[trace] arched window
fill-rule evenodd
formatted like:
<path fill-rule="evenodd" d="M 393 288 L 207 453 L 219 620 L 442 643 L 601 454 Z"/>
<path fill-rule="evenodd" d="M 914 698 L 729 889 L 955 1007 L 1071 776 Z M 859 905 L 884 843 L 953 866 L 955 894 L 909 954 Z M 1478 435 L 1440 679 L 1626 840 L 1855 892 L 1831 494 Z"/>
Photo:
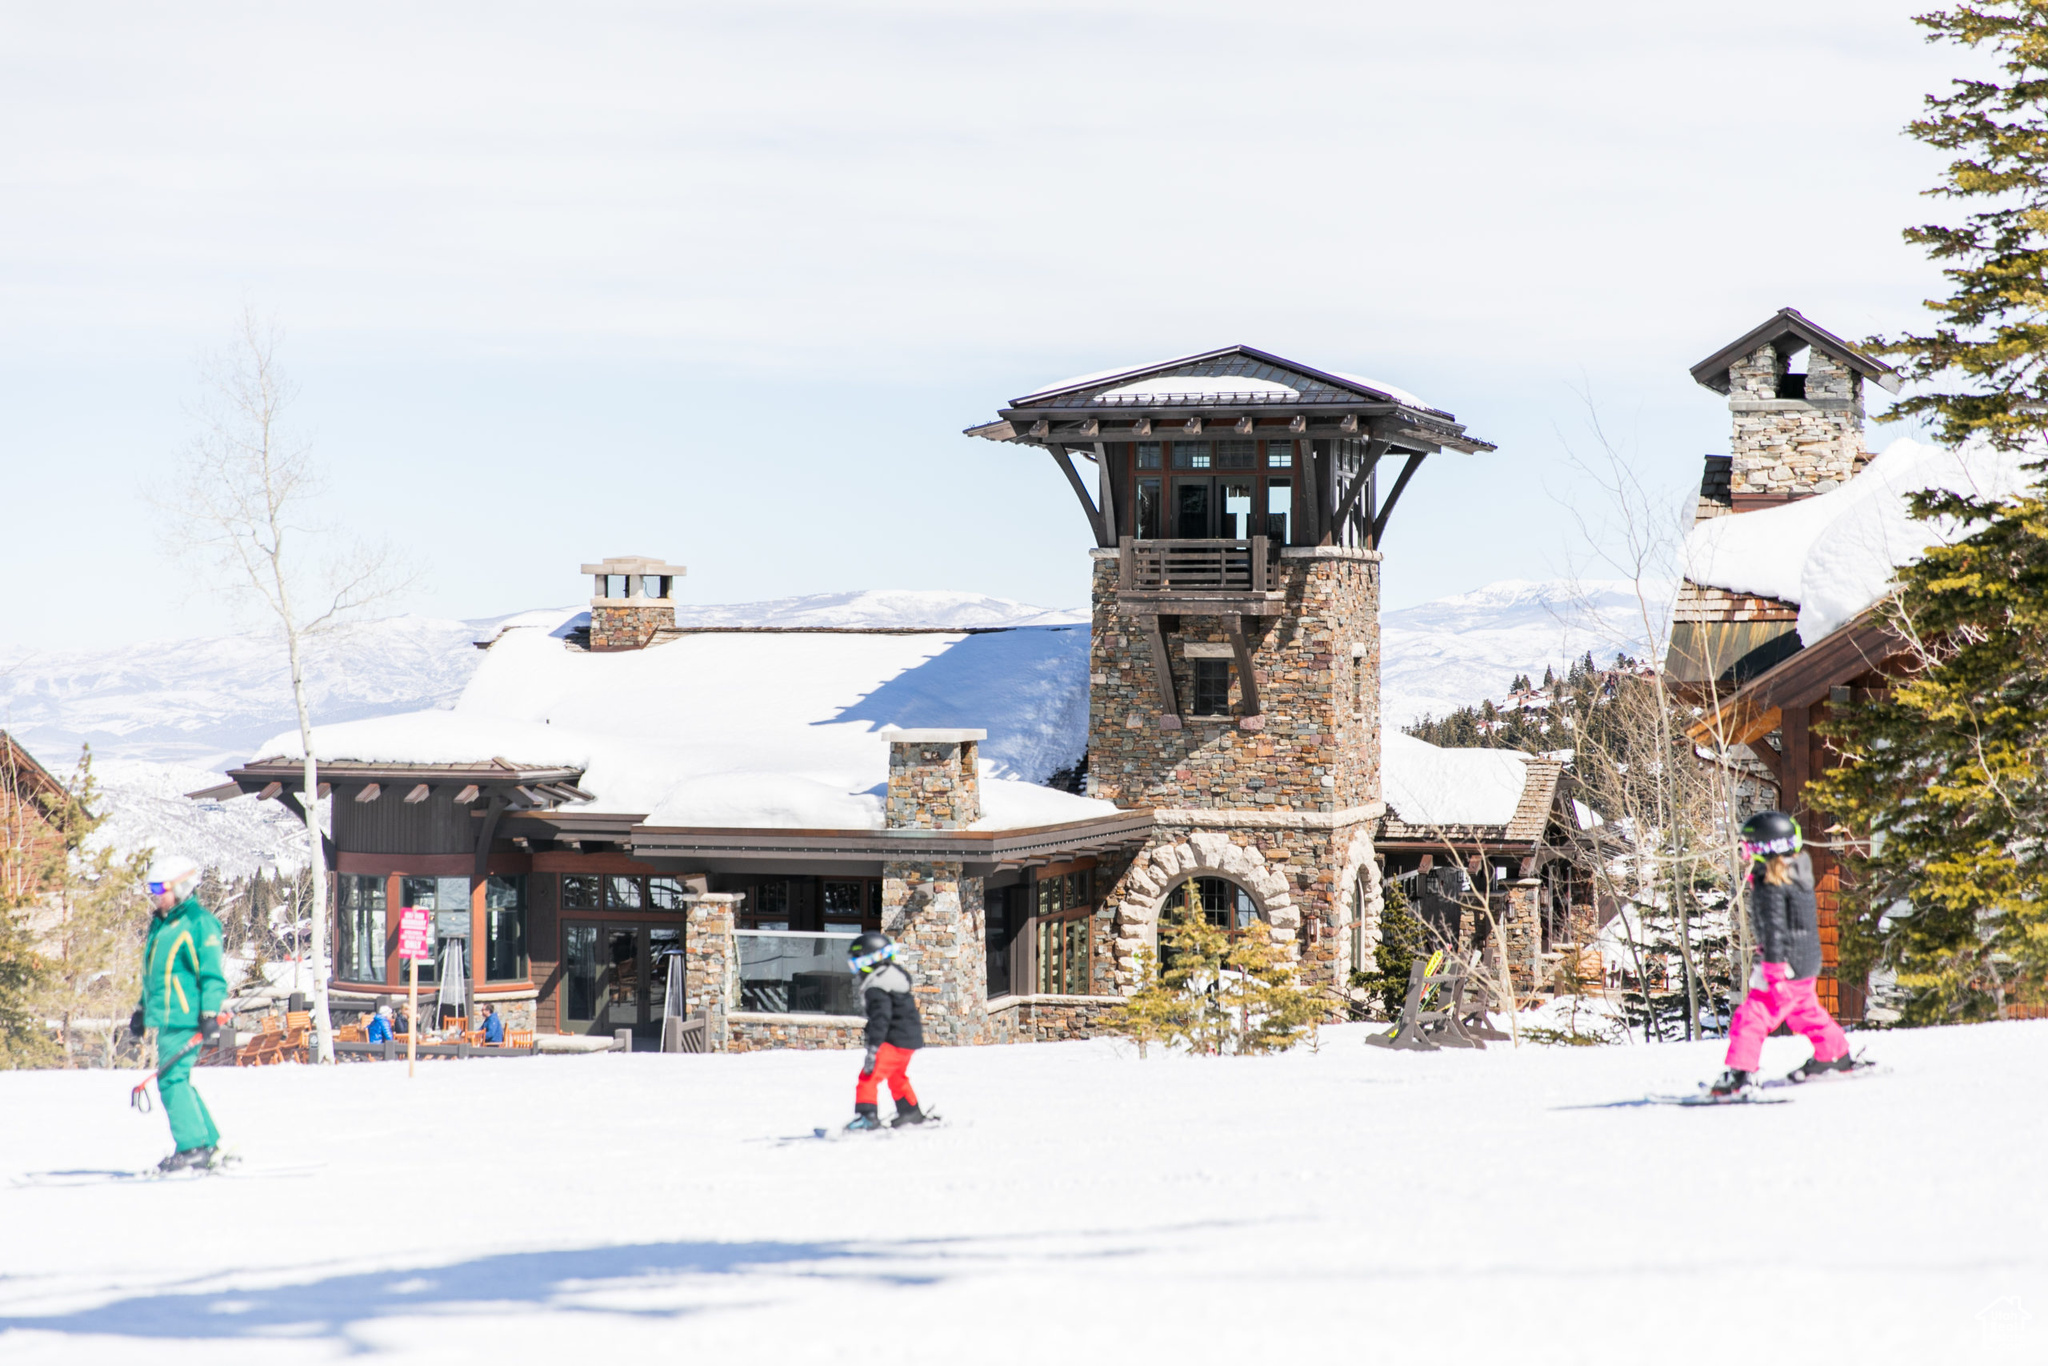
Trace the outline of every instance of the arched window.
<path fill-rule="evenodd" d="M 1182 911 L 1200 912 L 1210 925 L 1224 930 L 1235 938 L 1261 916 L 1256 904 L 1247 890 L 1226 879 L 1218 877 L 1189 878 L 1175 888 L 1165 900 L 1163 911 L 1169 915 Z"/>

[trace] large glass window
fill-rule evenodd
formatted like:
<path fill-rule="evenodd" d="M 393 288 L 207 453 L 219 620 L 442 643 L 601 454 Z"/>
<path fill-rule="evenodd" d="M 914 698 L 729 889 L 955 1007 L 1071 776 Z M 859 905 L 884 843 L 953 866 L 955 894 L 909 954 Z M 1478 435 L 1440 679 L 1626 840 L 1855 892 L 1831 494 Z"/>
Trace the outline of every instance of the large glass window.
<path fill-rule="evenodd" d="M 1035 989 L 1039 994 L 1089 995 L 1093 937 L 1092 878 L 1088 871 L 1041 879 L 1037 884 L 1036 971 Z"/>
<path fill-rule="evenodd" d="M 1167 908 L 1200 913 L 1211 926 L 1222 929 L 1234 936 L 1242 932 L 1260 917 L 1256 905 L 1248 891 L 1223 878 L 1206 877 L 1191 879 L 1183 883 L 1170 894 L 1166 902 Z"/>
<path fill-rule="evenodd" d="M 1257 440 L 1249 438 L 1221 439 L 1214 443 L 1216 468 L 1225 469 L 1252 469 L 1256 462 Z"/>
<path fill-rule="evenodd" d="M 1176 441 L 1172 443 L 1173 453 L 1173 467 L 1178 470 L 1207 469 L 1211 467 L 1210 444 L 1205 441 Z"/>
<path fill-rule="evenodd" d="M 680 992 L 683 984 L 684 969 L 682 960 L 684 933 L 681 927 L 653 926 L 648 929 L 649 947 L 650 1017 L 659 1016 L 665 1009 L 671 990 Z"/>
<path fill-rule="evenodd" d="M 523 980 L 527 975 L 528 959 L 526 940 L 526 875 L 494 876 L 488 878 L 485 894 L 486 945 L 485 952 L 485 980 L 495 982 Z"/>
<path fill-rule="evenodd" d="M 1272 540 L 1284 545 L 1288 543 L 1288 532 L 1292 503 L 1292 485 L 1289 479 L 1267 479 L 1266 525 L 1263 533 Z"/>
<path fill-rule="evenodd" d="M 577 874 L 564 874 L 561 878 L 561 906 L 565 909 L 600 909 L 601 879 L 595 875 Z"/>
<path fill-rule="evenodd" d="M 857 929 L 866 918 L 866 882 L 826 880 L 822 885 L 823 919 L 828 929 L 844 929 L 849 923 Z"/>
<path fill-rule="evenodd" d="M 1248 479 L 1222 481 L 1223 534 L 1227 539 L 1246 540 L 1263 530 L 1254 524 L 1254 486 L 1252 480 Z"/>
<path fill-rule="evenodd" d="M 565 962 L 564 966 L 563 1009 L 567 1019 L 580 1022 L 595 1020 L 598 1001 L 598 925 L 571 923 L 564 927 Z"/>
<path fill-rule="evenodd" d="M 852 1015 L 861 1013 L 857 983 L 847 961 L 847 952 L 854 933 L 818 934 L 746 930 L 735 932 L 739 961 L 740 1011 Z"/>
<path fill-rule="evenodd" d="M 1275 440 L 1267 442 L 1267 467 L 1277 469 L 1291 469 L 1294 456 L 1294 443 L 1290 440 Z"/>
<path fill-rule="evenodd" d="M 1211 536 L 1212 481 L 1207 479 L 1179 479 L 1174 482 L 1175 512 L 1174 537 L 1181 539 L 1205 539 Z"/>
<path fill-rule="evenodd" d="M 630 1021 L 638 1007 L 642 978 L 637 930 L 630 927 L 611 927 L 607 934 L 607 952 L 610 970 L 609 1006 L 614 1019 L 624 1018 Z"/>
<path fill-rule="evenodd" d="M 750 929 L 785 931 L 791 929 L 792 889 L 787 879 L 765 879 L 755 885 L 750 907 L 748 902 L 741 902 L 741 926 Z"/>
<path fill-rule="evenodd" d="M 1161 512 L 1161 480 L 1156 478 L 1137 480 L 1137 496 L 1135 502 L 1135 539 L 1156 539 L 1160 538 Z"/>
<path fill-rule="evenodd" d="M 1136 464 L 1138 469 L 1151 470 L 1162 468 L 1162 442 L 1136 442 Z"/>
<path fill-rule="evenodd" d="M 419 980 L 423 983 L 439 981 L 439 966 L 445 959 L 448 940 L 460 939 L 467 942 L 470 908 L 470 879 L 462 878 L 409 876 L 401 878 L 401 898 L 404 906 L 428 910 L 434 912 L 435 944 L 433 957 L 420 963 Z"/>
<path fill-rule="evenodd" d="M 648 878 L 647 889 L 647 901 L 651 909 L 668 912 L 686 912 L 688 908 L 683 898 L 690 893 L 687 885 L 679 879 L 663 877 Z"/>
<path fill-rule="evenodd" d="M 626 910 L 639 910 L 644 908 L 644 889 L 641 879 L 628 876 L 610 876 L 605 879 L 605 904 L 607 909 Z"/>
<path fill-rule="evenodd" d="M 337 877 L 337 910 L 338 940 L 336 956 L 340 975 L 346 980 L 362 982 L 382 982 L 386 980 L 387 928 L 386 908 L 387 880 L 383 875 L 341 875 Z"/>

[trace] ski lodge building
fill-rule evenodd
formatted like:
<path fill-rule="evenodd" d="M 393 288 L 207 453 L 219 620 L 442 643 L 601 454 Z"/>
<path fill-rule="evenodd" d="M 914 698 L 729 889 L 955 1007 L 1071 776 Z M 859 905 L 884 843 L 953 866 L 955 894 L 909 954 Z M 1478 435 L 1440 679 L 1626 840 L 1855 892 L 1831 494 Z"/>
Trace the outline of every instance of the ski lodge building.
<path fill-rule="evenodd" d="M 402 988 L 396 908 L 429 907 L 442 947 L 423 982 L 455 964 L 516 1029 L 660 1036 L 665 1015 L 697 1020 L 709 1048 L 844 1045 L 860 1030 L 844 942 L 864 928 L 889 932 L 908 950 L 932 1042 L 960 1044 L 1077 1036 L 1131 987 L 1168 906 L 1187 905 L 1232 930 L 1261 918 L 1300 956 L 1308 980 L 1341 988 L 1376 943 L 1382 877 L 1456 857 L 1508 912 L 1507 954 L 1529 985 L 1572 908 L 1568 883 L 1548 880 L 1546 832 L 1561 803 L 1556 765 L 1488 751 L 1483 782 L 1460 782 L 1461 756 L 1404 736 L 1383 751 L 1379 705 L 1380 549 L 1396 506 L 1426 460 L 1492 449 L 1448 414 L 1396 388 L 1239 346 L 1033 390 L 967 432 L 1071 485 L 1090 542 L 1091 618 L 993 629 L 679 626 L 673 589 L 683 567 L 635 557 L 586 564 L 588 607 L 512 618 L 488 641 L 482 666 L 455 707 L 318 728 L 322 795 L 332 795 L 336 1007 L 362 1010 Z M 230 774 L 226 789 L 300 805 L 302 773 L 295 732 Z"/>

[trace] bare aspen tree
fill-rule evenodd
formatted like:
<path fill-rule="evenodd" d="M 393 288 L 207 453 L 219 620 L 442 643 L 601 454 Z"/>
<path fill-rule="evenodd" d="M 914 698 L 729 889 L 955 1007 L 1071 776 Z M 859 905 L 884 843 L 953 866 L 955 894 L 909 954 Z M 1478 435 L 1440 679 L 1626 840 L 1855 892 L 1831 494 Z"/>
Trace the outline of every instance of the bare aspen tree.
<path fill-rule="evenodd" d="M 277 361 L 278 329 L 246 308 L 228 352 L 203 361 L 197 433 L 184 454 L 175 485 L 162 501 L 193 528 L 180 548 L 199 558 L 215 581 L 279 633 L 285 650 L 304 759 L 302 796 L 309 866 L 315 869 L 305 910 L 312 925 L 313 998 L 317 1061 L 333 1059 L 333 1028 L 327 994 L 328 932 L 326 863 L 318 813 L 319 774 L 308 689 L 309 645 L 318 636 L 410 585 L 390 549 L 358 541 L 332 542 L 312 520 L 324 485 L 307 441 L 291 436 L 283 420 L 297 393 Z"/>

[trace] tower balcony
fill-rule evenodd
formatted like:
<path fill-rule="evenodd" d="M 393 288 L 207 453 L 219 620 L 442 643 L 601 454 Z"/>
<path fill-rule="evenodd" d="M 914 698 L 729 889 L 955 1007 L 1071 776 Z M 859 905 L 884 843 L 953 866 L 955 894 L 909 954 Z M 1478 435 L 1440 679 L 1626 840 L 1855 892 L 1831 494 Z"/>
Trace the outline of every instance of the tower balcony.
<path fill-rule="evenodd" d="M 1119 541 L 1118 597 L 1120 606 L 1143 613 L 1277 616 L 1285 595 L 1279 588 L 1280 542 L 1262 535 L 1246 539 L 1136 539 L 1126 536 Z"/>

